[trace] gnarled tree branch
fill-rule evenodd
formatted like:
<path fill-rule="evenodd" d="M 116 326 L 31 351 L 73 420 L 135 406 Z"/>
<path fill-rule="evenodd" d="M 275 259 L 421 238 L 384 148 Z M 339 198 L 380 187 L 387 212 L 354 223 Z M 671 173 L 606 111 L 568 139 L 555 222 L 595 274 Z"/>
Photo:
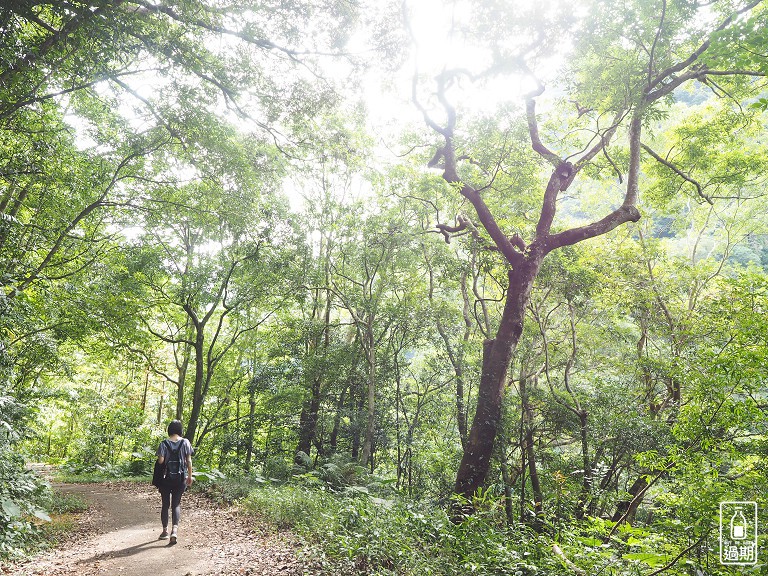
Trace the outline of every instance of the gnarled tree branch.
<path fill-rule="evenodd" d="M 543 93 L 544 87 L 539 82 L 537 90 L 527 94 L 525 98 L 526 106 L 526 112 L 529 135 L 531 140 L 532 148 L 546 160 L 556 168 L 562 161 L 558 155 L 548 149 L 541 140 L 535 110 L 535 98 Z"/>

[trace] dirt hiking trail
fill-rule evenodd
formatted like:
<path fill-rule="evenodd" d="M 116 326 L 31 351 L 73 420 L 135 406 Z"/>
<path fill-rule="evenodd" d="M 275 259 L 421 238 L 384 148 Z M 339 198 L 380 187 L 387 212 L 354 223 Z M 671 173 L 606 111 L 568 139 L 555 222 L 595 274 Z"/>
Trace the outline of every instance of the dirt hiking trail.
<path fill-rule="evenodd" d="M 161 531 L 159 493 L 152 486 L 126 483 L 70 484 L 53 486 L 60 492 L 81 494 L 91 505 L 91 509 L 80 517 L 76 534 L 58 550 L 51 551 L 13 567 L 3 574 L 15 576 L 211 576 L 226 575 L 295 576 L 305 573 L 296 557 L 298 546 L 290 535 L 272 531 L 230 509 L 219 507 L 201 495 L 186 492 L 182 500 L 182 514 L 177 545 L 169 545 L 169 540 L 158 540 Z"/>

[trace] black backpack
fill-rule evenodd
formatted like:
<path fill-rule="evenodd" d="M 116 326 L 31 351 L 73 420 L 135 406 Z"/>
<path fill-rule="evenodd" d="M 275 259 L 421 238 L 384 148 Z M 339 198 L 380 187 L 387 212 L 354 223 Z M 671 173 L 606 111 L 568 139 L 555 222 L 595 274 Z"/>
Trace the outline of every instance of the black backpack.
<path fill-rule="evenodd" d="M 186 474 L 185 460 L 181 455 L 181 448 L 184 441 L 183 439 L 178 442 L 174 449 L 172 442 L 168 440 L 163 441 L 166 445 L 168 455 L 165 464 L 165 482 L 166 486 L 175 487 L 184 486 Z"/>

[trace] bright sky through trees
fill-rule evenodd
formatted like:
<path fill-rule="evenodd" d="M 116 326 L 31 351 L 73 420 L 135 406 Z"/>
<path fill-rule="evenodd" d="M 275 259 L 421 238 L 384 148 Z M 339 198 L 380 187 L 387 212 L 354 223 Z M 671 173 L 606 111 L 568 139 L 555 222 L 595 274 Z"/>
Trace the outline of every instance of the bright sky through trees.
<path fill-rule="evenodd" d="M 527 45 L 534 41 L 537 27 L 562 9 L 562 3 L 557 0 L 538 1 L 522 0 L 501 3 L 505 10 L 498 12 L 498 19 L 508 18 L 513 15 L 530 22 L 530 30 L 511 33 L 509 38 L 486 38 L 481 31 L 472 27 L 473 13 L 477 8 L 476 3 L 461 1 L 426 0 L 403 3 L 403 17 L 413 45 L 411 67 L 404 67 L 404 72 L 435 76 L 445 69 L 466 71 L 465 78 L 459 81 L 455 91 L 457 103 L 472 113 L 487 113 L 502 105 L 512 104 L 521 107 L 524 94 L 536 88 L 536 80 L 547 82 L 563 62 L 563 55 L 571 48 L 571 39 L 565 35 L 561 38 L 552 56 L 527 63 L 536 75 L 536 79 L 513 65 L 507 69 L 494 68 L 500 49 L 518 50 L 523 57 L 530 49 Z M 578 3 L 567 5 L 571 17 L 576 19 L 584 17 L 586 4 Z"/>

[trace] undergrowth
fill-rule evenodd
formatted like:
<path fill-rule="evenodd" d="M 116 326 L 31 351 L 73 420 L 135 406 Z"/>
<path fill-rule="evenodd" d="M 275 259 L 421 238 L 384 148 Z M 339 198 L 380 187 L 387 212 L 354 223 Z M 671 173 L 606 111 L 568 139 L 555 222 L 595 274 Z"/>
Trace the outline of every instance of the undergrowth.
<path fill-rule="evenodd" d="M 78 515 L 88 510 L 88 503 L 81 495 L 64 493 L 52 491 L 47 507 L 51 520 L 38 525 L 41 537 L 38 548 L 43 549 L 53 548 L 72 536 L 75 529 Z"/>
<path fill-rule="evenodd" d="M 220 500 L 235 501 L 246 511 L 281 529 L 291 530 L 303 539 L 303 559 L 309 567 L 328 575 L 417 576 L 528 576 L 532 575 L 571 576 L 575 574 L 609 576 L 640 576 L 663 573 L 667 576 L 687 576 L 706 573 L 712 576 L 730 576 L 741 572 L 730 570 L 706 559 L 687 558 L 672 552 L 672 541 L 663 539 L 651 529 L 623 524 L 617 527 L 608 519 L 590 518 L 577 522 L 545 523 L 541 533 L 521 523 L 508 525 L 501 500 L 488 493 L 473 502 L 476 512 L 459 523 L 451 522 L 446 507 L 427 500 L 416 501 L 379 482 L 363 485 L 334 485 L 317 481 L 317 476 L 300 474 L 287 482 L 277 483 L 255 476 L 242 479 L 214 479 L 208 485 L 208 491 Z M 706 572 L 698 568 L 706 562 L 710 566 Z M 762 573 L 758 565 L 748 573 Z"/>
<path fill-rule="evenodd" d="M 328 575 L 367 574 L 378 576 L 425 576 L 430 575 L 461 576 L 472 574 L 501 576 L 554 575 L 570 573 L 552 552 L 544 538 L 523 526 L 508 529 L 503 521 L 503 510 L 493 501 L 478 504 L 477 513 L 459 524 L 451 522 L 445 510 L 429 502 L 417 502 L 405 498 L 390 487 L 376 479 L 367 486 L 320 483 L 315 475 L 297 475 L 291 482 L 277 483 L 252 475 L 244 478 L 218 478 L 208 483 L 207 492 L 219 501 L 238 502 L 243 509 L 280 529 L 289 529 L 304 539 L 303 561 Z"/>
<path fill-rule="evenodd" d="M 516 530 L 500 529 L 492 517 L 479 513 L 460 524 L 453 524 L 443 510 L 397 498 L 381 498 L 359 491 L 336 493 L 303 486 L 285 485 L 255 488 L 242 503 L 245 508 L 282 528 L 291 528 L 307 540 L 306 558 L 329 574 L 416 575 L 437 575 L 454 576 L 476 574 L 521 576 L 540 573 L 555 574 L 558 566 L 540 553 L 536 536 L 523 529 Z"/>

